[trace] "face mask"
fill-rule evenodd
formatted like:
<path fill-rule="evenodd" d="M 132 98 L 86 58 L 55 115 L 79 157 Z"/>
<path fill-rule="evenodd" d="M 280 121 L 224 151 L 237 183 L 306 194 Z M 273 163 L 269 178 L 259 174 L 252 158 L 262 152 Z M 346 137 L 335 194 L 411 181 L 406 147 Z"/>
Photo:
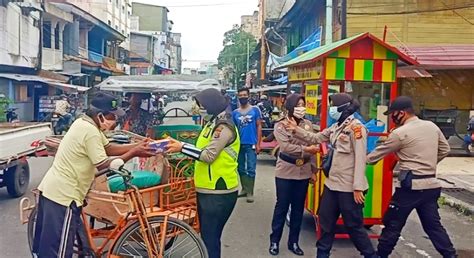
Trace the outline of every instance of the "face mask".
<path fill-rule="evenodd" d="M 400 125 L 402 125 L 402 121 L 405 116 L 405 113 L 403 112 L 395 112 L 391 114 L 391 118 L 394 123 L 399 126 Z"/>
<path fill-rule="evenodd" d="M 331 106 L 329 109 L 329 116 L 333 119 L 337 121 L 338 121 L 342 114 L 343 113 L 338 111 L 338 107 L 336 106 Z"/>
<path fill-rule="evenodd" d="M 239 101 L 241 105 L 247 105 L 248 103 L 248 99 L 249 101 L 248 97 L 242 97 L 244 98 L 239 98 Z"/>
<path fill-rule="evenodd" d="M 306 108 L 304 107 L 295 107 L 294 109 L 293 116 L 296 118 L 301 119 L 305 116 L 306 112 Z"/>
<path fill-rule="evenodd" d="M 99 122 L 100 124 L 99 126 L 100 130 L 104 131 L 113 130 L 115 128 L 116 122 L 115 120 L 110 120 L 106 119 L 104 115 L 102 114 L 100 114 L 98 118 L 99 118 Z"/>

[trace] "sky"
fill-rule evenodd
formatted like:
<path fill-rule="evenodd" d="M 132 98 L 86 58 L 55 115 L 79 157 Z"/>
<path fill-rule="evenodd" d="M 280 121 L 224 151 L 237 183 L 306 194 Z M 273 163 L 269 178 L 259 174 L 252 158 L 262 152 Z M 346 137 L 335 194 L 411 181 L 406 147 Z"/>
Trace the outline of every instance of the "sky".
<path fill-rule="evenodd" d="M 216 61 L 220 51 L 223 47 L 222 43 L 224 33 L 232 28 L 233 24 L 240 24 L 240 17 L 243 15 L 249 15 L 258 9 L 258 0 L 136 0 L 132 1 L 156 5 L 166 6 L 169 10 L 168 16 L 174 23 L 172 31 L 177 32 L 182 34 L 181 43 L 182 47 L 183 67 L 197 67 L 200 61 Z"/>

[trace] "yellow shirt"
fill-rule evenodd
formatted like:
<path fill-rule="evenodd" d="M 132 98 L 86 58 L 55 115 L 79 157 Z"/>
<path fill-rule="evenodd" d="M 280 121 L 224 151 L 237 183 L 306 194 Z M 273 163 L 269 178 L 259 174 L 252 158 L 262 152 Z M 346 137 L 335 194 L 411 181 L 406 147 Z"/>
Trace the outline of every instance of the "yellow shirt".
<path fill-rule="evenodd" d="M 42 192 L 43 196 L 57 203 L 67 207 L 75 200 L 77 206 L 82 206 L 85 197 L 94 179 L 97 166 L 106 161 L 108 157 L 104 148 L 109 144 L 108 138 L 99 129 L 91 118 L 87 116 L 83 116 L 75 121 L 61 142 L 51 168 L 49 169 L 38 188 Z"/>

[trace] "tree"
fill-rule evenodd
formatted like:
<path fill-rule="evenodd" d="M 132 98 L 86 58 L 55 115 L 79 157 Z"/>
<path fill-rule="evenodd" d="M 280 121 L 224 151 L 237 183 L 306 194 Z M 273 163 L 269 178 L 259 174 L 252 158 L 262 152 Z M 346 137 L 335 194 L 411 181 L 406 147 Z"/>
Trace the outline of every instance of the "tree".
<path fill-rule="evenodd" d="M 235 24 L 232 29 L 224 33 L 223 48 L 220 52 L 218 59 L 218 67 L 221 69 L 225 67 L 232 67 L 234 72 L 231 77 L 233 81 L 240 81 L 241 75 L 247 73 L 247 61 L 250 55 L 255 48 L 257 44 L 255 37 L 251 34 L 243 31 L 239 25 Z"/>

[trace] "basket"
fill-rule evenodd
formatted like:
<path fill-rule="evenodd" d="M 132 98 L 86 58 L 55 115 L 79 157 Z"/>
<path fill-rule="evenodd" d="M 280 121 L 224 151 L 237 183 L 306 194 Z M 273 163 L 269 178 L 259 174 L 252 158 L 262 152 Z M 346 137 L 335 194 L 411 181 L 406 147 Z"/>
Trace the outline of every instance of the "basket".
<path fill-rule="evenodd" d="M 162 173 L 162 184 L 157 186 L 139 190 L 141 197 L 150 216 L 154 214 L 167 213 L 174 214 L 173 217 L 185 220 L 191 225 L 195 223 L 194 219 L 196 215 L 196 194 L 193 179 L 184 176 L 184 172 L 188 167 L 180 164 L 181 169 L 177 169 L 168 163 L 167 159 L 163 157 L 162 162 L 149 162 L 156 166 L 148 169 Z M 88 205 L 83 208 L 86 214 L 108 224 L 114 224 L 131 212 L 132 212 L 132 202 L 124 192 L 115 193 L 111 193 L 109 189 L 107 179 L 104 175 L 95 179 L 87 198 Z"/>

